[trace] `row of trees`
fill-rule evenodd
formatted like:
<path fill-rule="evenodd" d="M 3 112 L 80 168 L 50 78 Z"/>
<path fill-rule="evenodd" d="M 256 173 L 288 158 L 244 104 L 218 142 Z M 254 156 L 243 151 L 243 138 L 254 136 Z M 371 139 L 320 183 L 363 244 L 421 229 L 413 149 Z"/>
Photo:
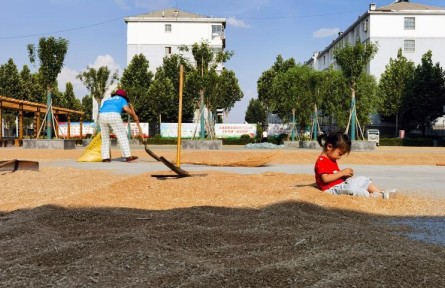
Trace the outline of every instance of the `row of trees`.
<path fill-rule="evenodd" d="M 62 38 L 57 39 L 51 37 L 40 39 L 38 47 L 32 45 L 28 46 L 30 62 L 35 64 L 38 57 L 40 66 L 36 73 L 32 73 L 27 65 L 19 72 L 13 60 L 9 59 L 8 63 L 0 66 L 0 94 L 13 98 L 41 103 L 46 103 L 47 92 L 51 91 L 53 105 L 85 112 L 85 120 L 92 120 L 92 100 L 96 101 L 99 105 L 109 89 L 117 82 L 118 88 L 125 89 L 142 122 L 156 123 L 161 116 L 163 122 L 178 122 L 179 68 L 183 64 L 184 71 L 183 114 L 185 119 L 193 119 L 194 113 L 198 108 L 206 107 L 210 112 L 208 121 L 212 121 L 217 108 L 229 111 L 243 96 L 234 72 L 226 69 L 219 72 L 217 68 L 230 59 L 234 53 L 230 51 L 224 51 L 214 54 L 207 42 L 196 43 L 190 47 L 182 46 L 181 51 L 188 52 L 190 48 L 193 57 L 191 61 L 180 54 L 175 54 L 164 57 L 162 66 L 158 67 L 154 75 L 150 70 L 148 61 L 143 54 L 135 55 L 129 64 L 124 70 L 120 79 L 117 71 L 111 72 L 108 67 L 104 66 L 97 68 L 89 67 L 84 71 L 78 74 L 77 78 L 83 83 L 89 92 L 81 101 L 75 97 L 72 84 L 68 82 L 64 93 L 57 89 L 57 76 L 61 70 L 68 47 L 68 41 Z M 9 112 L 10 118 L 13 119 L 13 113 Z"/>
<path fill-rule="evenodd" d="M 267 113 L 275 113 L 286 123 L 294 123 L 302 129 L 312 125 L 314 129 L 314 118 L 323 119 L 326 124 L 334 124 L 347 132 L 350 126 L 352 135 L 356 120 L 359 127 L 364 127 L 370 123 L 372 114 L 379 114 L 390 121 L 394 120 L 405 129 L 422 128 L 423 133 L 434 119 L 442 115 L 445 102 L 445 75 L 439 64 L 433 64 L 431 50 L 423 55 L 421 64 L 416 67 L 413 62 L 407 60 L 399 49 L 397 59 L 391 59 L 378 84 L 375 77 L 364 72 L 367 65 L 377 52 L 377 45 L 372 43 L 362 43 L 358 41 L 355 45 L 347 45 L 336 50 L 333 55 L 340 70 L 332 68 L 322 71 L 317 71 L 308 66 L 296 63 L 293 58 L 285 60 L 279 55 L 270 69 L 264 71 L 258 80 L 258 99 L 252 99 L 247 109 L 245 120 L 251 123 L 267 123 Z M 318 131 L 312 130 L 315 136 Z"/>
<path fill-rule="evenodd" d="M 413 62 L 404 57 L 399 49 L 397 58 L 391 59 L 380 79 L 379 88 L 379 94 L 382 99 L 382 104 L 378 112 L 387 119 L 396 123 L 396 130 L 400 124 L 402 129 L 419 129 L 424 135 L 435 119 L 445 114 L 444 108 L 445 102 L 445 72 L 439 63 L 433 63 L 432 58 L 432 53 L 430 50 L 422 56 L 421 63 L 416 66 Z"/>

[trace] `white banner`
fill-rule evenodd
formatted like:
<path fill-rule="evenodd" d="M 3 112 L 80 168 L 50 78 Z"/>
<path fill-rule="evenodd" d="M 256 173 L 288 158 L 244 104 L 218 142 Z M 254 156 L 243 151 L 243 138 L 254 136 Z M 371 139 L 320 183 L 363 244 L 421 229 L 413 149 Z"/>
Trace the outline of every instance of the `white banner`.
<path fill-rule="evenodd" d="M 87 134 L 94 134 L 95 128 L 95 122 L 82 122 L 82 137 L 86 137 Z M 70 137 L 80 137 L 80 122 L 70 122 Z M 68 137 L 68 122 L 58 122 L 59 126 L 59 137 Z M 140 123 L 141 128 L 145 139 L 149 137 L 149 123 Z M 140 134 L 138 129 L 137 124 L 132 122 L 130 125 L 130 132 L 133 137 Z M 128 129 L 128 124 L 124 122 L 126 129 Z"/>
<path fill-rule="evenodd" d="M 256 134 L 256 124 L 215 124 L 215 137 L 217 138 L 240 137 L 245 134 L 249 135 L 252 138 L 254 138 Z M 182 123 L 181 138 L 195 138 L 200 136 L 200 123 Z M 161 123 L 161 137 L 177 137 L 178 123 Z"/>
<path fill-rule="evenodd" d="M 93 135 L 95 130 L 95 122 L 82 122 L 82 137 L 86 137 L 87 133 Z M 70 122 L 70 137 L 80 137 L 80 122 Z M 59 137 L 68 137 L 68 122 L 58 122 L 59 126 Z"/>
<path fill-rule="evenodd" d="M 196 130 L 194 138 L 195 137 L 199 137 L 200 133 L 200 125 L 196 123 L 182 123 L 181 128 L 181 138 L 193 138 L 193 132 L 194 134 L 195 128 Z M 178 123 L 161 123 L 161 137 L 177 137 L 178 133 Z"/>
<path fill-rule="evenodd" d="M 255 137 L 257 129 L 257 125 L 255 124 L 227 124 L 221 123 L 219 124 L 215 124 L 215 132 L 216 138 L 217 138 L 240 137 L 246 134 L 253 138 Z"/>
<path fill-rule="evenodd" d="M 291 125 L 289 124 L 275 124 L 269 123 L 268 126 L 268 134 L 269 136 L 273 136 L 283 134 L 290 134 L 291 132 Z"/>

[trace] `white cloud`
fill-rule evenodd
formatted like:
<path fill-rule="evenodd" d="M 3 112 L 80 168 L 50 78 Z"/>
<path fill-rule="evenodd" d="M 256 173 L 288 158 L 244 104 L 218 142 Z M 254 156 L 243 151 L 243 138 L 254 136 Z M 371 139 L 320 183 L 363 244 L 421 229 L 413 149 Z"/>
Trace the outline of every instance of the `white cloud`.
<path fill-rule="evenodd" d="M 102 66 L 107 66 L 111 73 L 114 73 L 114 71 L 119 70 L 120 72 L 120 67 L 114 60 L 112 56 L 108 55 L 103 55 L 105 56 L 98 56 L 95 61 L 94 64 L 89 65 L 89 67 L 97 69 L 101 67 Z"/>
<path fill-rule="evenodd" d="M 313 35 L 314 38 L 324 38 L 339 35 L 337 34 L 341 31 L 340 30 L 339 28 L 323 28 L 314 32 Z"/>
<path fill-rule="evenodd" d="M 73 86 L 74 94 L 75 94 L 77 98 L 81 99 L 86 95 L 88 94 L 88 91 L 80 80 L 75 77 L 80 73 L 78 71 L 72 70 L 68 68 L 62 68 L 61 72 L 58 76 L 57 80 L 58 82 L 58 89 L 63 92 L 65 91 L 67 82 L 71 82 Z"/>
<path fill-rule="evenodd" d="M 64 92 L 66 87 L 66 82 L 71 82 L 73 86 L 74 93 L 77 98 L 81 99 L 89 93 L 82 82 L 75 77 L 80 73 L 84 71 L 77 71 L 64 67 L 59 75 L 57 79 L 58 83 L 58 87 L 60 91 Z M 107 66 L 111 73 L 114 73 L 117 69 L 120 73 L 120 67 L 114 60 L 112 56 L 108 55 L 98 56 L 93 64 L 88 65 L 89 67 L 97 69 L 103 66 Z"/>
<path fill-rule="evenodd" d="M 237 19 L 234 17 L 231 17 L 227 18 L 227 24 L 230 26 L 244 28 L 246 28 L 251 27 L 242 20 Z"/>

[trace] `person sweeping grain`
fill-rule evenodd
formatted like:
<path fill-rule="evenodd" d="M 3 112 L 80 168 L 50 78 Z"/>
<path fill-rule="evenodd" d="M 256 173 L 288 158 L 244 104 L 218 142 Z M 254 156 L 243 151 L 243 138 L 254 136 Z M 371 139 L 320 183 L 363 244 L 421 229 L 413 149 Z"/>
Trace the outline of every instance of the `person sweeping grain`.
<path fill-rule="evenodd" d="M 347 168 L 340 170 L 337 161 L 345 154 L 349 154 L 351 150 L 351 142 L 348 136 L 341 132 L 336 132 L 329 135 L 324 134 L 317 138 L 317 142 L 324 148 L 321 154 L 317 159 L 315 166 L 315 177 L 316 183 L 320 190 L 336 195 L 345 194 L 354 196 L 369 197 L 374 197 L 388 199 L 393 197 L 396 189 L 382 190 L 373 183 L 370 178 L 364 177 L 362 176 L 354 177 L 354 172 L 352 168 Z"/>
<path fill-rule="evenodd" d="M 130 162 L 139 158 L 136 156 L 132 156 L 131 154 L 129 142 L 127 136 L 127 132 L 123 121 L 121 117 L 121 112 L 125 111 L 127 114 L 131 115 L 135 122 L 139 124 L 139 119 L 134 110 L 129 107 L 129 100 L 125 90 L 119 89 L 112 94 L 111 97 L 105 100 L 99 112 L 99 119 L 102 139 L 101 150 L 102 162 L 110 162 L 110 126 L 117 137 L 121 149 L 122 157 L 124 157 L 126 162 Z"/>

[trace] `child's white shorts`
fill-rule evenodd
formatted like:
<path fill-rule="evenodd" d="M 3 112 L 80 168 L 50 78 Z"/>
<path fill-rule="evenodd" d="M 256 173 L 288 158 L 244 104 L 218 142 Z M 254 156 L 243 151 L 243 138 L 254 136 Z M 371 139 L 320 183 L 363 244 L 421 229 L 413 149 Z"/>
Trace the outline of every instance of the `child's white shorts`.
<path fill-rule="evenodd" d="M 371 179 L 363 176 L 349 178 L 342 183 L 336 185 L 324 191 L 336 195 L 345 194 L 355 196 L 365 197 L 369 197 L 371 195 L 368 191 L 368 186 L 372 183 Z"/>

